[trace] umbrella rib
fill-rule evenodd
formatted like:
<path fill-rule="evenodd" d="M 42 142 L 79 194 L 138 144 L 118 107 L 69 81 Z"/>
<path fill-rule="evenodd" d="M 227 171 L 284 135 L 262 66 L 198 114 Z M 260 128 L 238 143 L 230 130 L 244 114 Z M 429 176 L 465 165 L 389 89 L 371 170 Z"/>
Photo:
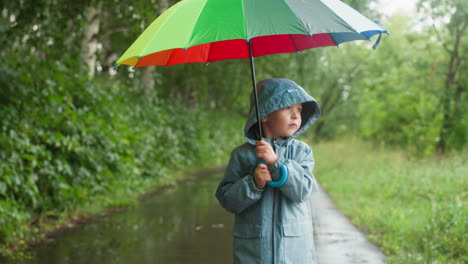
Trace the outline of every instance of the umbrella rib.
<path fill-rule="evenodd" d="M 242 9 L 242 13 L 244 17 L 244 24 L 245 28 L 244 26 L 245 38 L 248 42 L 249 41 L 248 30 L 247 20 L 246 18 L 244 4 L 244 0 L 241 1 Z M 252 55 L 253 57 L 253 54 Z"/>
<path fill-rule="evenodd" d="M 294 16 L 295 18 L 296 16 L 297 21 L 299 21 L 303 28 L 304 30 L 305 28 L 305 33 L 303 34 L 307 34 L 310 35 L 312 34 L 308 31 L 306 26 L 300 18 L 300 17 L 297 16 L 296 12 L 293 11 L 289 5 L 285 0 L 282 0 L 284 4 L 288 7 L 290 11 Z"/>
<path fill-rule="evenodd" d="M 294 47 L 294 48 L 296 51 L 297 53 L 299 50 L 297 48 L 296 44 L 293 39 L 292 36 L 292 34 L 288 34 L 289 37 Z"/>
<path fill-rule="evenodd" d="M 328 5 L 322 1 L 320 1 L 321 3 L 327 7 L 330 12 L 331 12 L 338 18 L 343 22 L 356 33 L 360 34 L 362 33 L 358 31 L 351 25 L 335 12 L 335 10 L 333 9 Z M 352 8 L 351 6 L 348 7 Z"/>
<path fill-rule="evenodd" d="M 209 42 L 209 49 L 208 54 L 206 58 L 205 63 L 209 63 L 211 61 L 209 61 L 213 47 L 213 43 L 215 42 L 211 42 L 210 44 Z"/>
<path fill-rule="evenodd" d="M 175 51 L 176 53 L 176 49 L 171 49 L 171 56 L 170 54 L 168 59 L 167 59 L 165 67 L 169 67 L 170 66 L 169 64 L 171 63 L 169 63 L 172 59 L 174 56 Z"/>
<path fill-rule="evenodd" d="M 332 39 L 335 44 L 336 47 L 339 47 L 339 45 L 336 40 L 337 39 L 333 38 L 333 36 L 329 34 L 328 34 L 331 39 Z"/>
<path fill-rule="evenodd" d="M 184 47 L 179 47 L 182 48 L 189 48 L 185 46 L 189 43 L 186 42 L 190 42 L 191 37 L 193 33 L 193 29 L 195 28 L 197 21 L 199 17 L 199 14 L 203 11 L 204 7 L 205 6 L 207 1 L 205 1 L 205 2 L 201 8 L 200 7 L 200 11 L 196 19 L 195 18 L 195 23 L 193 23 L 193 26 L 190 32 L 191 33 L 186 36 L 190 36 L 187 41 L 187 38 L 185 41 Z M 177 11 L 177 10 L 175 11 L 169 15 L 169 17 L 163 22 L 159 28 L 160 29 L 170 20 L 169 18 L 173 16 Z M 145 50 L 152 41 L 157 34 L 154 34 L 154 35 L 151 41 L 148 41 L 143 50 L 142 53 L 144 53 L 143 51 Z M 163 51 L 162 49 L 161 51 Z M 141 54 L 140 55 L 141 57 Z"/>
<path fill-rule="evenodd" d="M 200 15 L 203 11 L 208 1 L 206 0 L 205 0 L 202 7 L 201 6 L 200 11 L 197 17 L 197 18 L 193 24 L 193 26 L 190 32 L 191 33 L 187 35 L 188 37 L 184 46 L 186 46 L 183 48 L 189 48 L 188 46 L 191 42 L 193 35 L 194 29 L 196 28 L 198 21 L 200 17 Z"/>
<path fill-rule="evenodd" d="M 170 54 L 166 62 L 164 67 L 169 67 L 169 63 L 172 58 L 175 51 L 173 48 L 170 52 Z"/>
<path fill-rule="evenodd" d="M 137 56 L 141 56 L 145 53 L 144 52 L 148 46 L 150 44 L 157 34 L 156 33 L 166 24 L 170 17 L 171 17 L 177 12 L 177 8 L 175 11 L 171 13 L 168 17 L 161 25 L 158 29 L 153 35 L 153 36 L 150 41 L 147 42 L 145 46 L 141 51 L 141 53 Z M 179 3 L 175 4 L 178 5 L 179 5 Z M 156 22 L 155 20 L 154 22 Z"/>

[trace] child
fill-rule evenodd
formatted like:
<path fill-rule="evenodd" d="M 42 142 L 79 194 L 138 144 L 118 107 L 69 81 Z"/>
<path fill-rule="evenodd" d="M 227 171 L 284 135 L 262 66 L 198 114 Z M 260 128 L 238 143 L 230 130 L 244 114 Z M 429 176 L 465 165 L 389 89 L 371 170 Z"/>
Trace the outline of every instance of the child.
<path fill-rule="evenodd" d="M 235 214 L 235 222 L 232 233 L 234 237 L 234 263 L 250 264 L 255 263 L 274 263 L 309 264 L 316 263 L 314 251 L 311 212 L 308 199 L 311 193 L 317 190 L 316 181 L 312 173 L 314 162 L 311 148 L 307 144 L 293 138 L 307 129 L 316 121 L 320 114 L 320 110 L 316 101 L 294 82 L 286 79 L 267 79 L 258 83 L 259 109 L 263 133 L 263 140 L 256 142 L 258 135 L 257 121 L 253 104 L 245 127 L 246 143 L 233 150 L 224 178 L 217 188 L 216 195 L 221 205 L 227 210 Z M 267 181 L 278 181 L 282 176 L 281 165 L 287 167 L 288 177 L 285 184 L 277 188 L 268 186 Z M 260 164 L 258 160 L 262 160 L 267 164 Z"/>

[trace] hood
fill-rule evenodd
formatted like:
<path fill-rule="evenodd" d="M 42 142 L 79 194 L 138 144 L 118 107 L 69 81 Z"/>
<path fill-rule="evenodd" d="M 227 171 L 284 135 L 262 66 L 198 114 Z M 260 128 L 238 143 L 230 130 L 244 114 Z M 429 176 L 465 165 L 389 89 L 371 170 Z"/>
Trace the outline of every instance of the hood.
<path fill-rule="evenodd" d="M 293 81 L 286 79 L 266 79 L 257 83 L 258 98 L 260 117 L 262 119 L 271 113 L 282 108 L 298 104 L 303 104 L 303 109 L 301 114 L 302 122 L 301 126 L 293 136 L 294 137 L 302 133 L 316 121 L 320 115 L 320 109 L 318 104 L 314 98 L 307 94 L 305 90 Z M 258 138 L 258 131 L 257 120 L 254 101 L 253 93 L 252 91 L 249 116 L 244 128 L 246 140 L 253 145 Z"/>

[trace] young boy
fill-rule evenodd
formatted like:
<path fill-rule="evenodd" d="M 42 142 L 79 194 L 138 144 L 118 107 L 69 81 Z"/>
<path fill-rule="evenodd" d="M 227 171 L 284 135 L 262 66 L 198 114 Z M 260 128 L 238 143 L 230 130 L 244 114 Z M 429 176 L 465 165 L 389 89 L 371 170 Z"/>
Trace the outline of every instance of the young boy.
<path fill-rule="evenodd" d="M 257 83 L 260 118 L 263 132 L 263 139 L 257 142 L 258 136 L 257 120 L 253 103 L 245 127 L 246 143 L 233 150 L 224 178 L 217 188 L 216 195 L 221 205 L 227 210 L 235 214 L 235 222 L 232 233 L 234 237 L 234 263 L 250 264 L 255 263 L 272 263 L 311 264 L 316 263 L 315 259 L 311 213 L 308 199 L 311 193 L 317 190 L 316 181 L 312 173 L 314 162 L 312 151 L 308 145 L 294 138 L 312 125 L 320 115 L 320 109 L 316 101 L 294 82 L 286 79 L 267 79 Z M 280 167 L 286 167 L 288 176 L 286 181 L 281 187 L 271 187 L 266 182 L 277 181 L 284 176 L 284 168 Z M 258 161 L 263 160 L 265 165 Z"/>

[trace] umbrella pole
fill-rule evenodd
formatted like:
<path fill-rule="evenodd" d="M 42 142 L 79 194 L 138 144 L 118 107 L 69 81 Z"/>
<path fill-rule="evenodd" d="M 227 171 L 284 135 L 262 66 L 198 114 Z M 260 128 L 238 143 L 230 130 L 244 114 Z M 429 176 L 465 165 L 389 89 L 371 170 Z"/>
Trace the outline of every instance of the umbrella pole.
<path fill-rule="evenodd" d="M 262 140 L 262 125 L 261 125 L 259 109 L 258 102 L 258 95 L 256 85 L 256 80 L 254 63 L 254 59 L 252 49 L 252 40 L 249 40 L 248 42 L 251 71 L 253 88 L 254 100 L 257 120 L 259 136 L 258 134 L 258 140 Z"/>

